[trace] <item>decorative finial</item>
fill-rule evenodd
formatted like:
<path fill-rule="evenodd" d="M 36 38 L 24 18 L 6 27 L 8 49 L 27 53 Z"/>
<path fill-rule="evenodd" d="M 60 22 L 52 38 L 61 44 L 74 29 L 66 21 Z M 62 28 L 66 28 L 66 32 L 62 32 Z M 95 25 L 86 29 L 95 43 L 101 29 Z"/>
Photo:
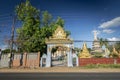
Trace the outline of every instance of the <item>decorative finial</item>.
<path fill-rule="evenodd" d="M 92 31 L 94 32 L 94 40 L 97 40 L 97 34 L 98 34 L 97 30 Z"/>

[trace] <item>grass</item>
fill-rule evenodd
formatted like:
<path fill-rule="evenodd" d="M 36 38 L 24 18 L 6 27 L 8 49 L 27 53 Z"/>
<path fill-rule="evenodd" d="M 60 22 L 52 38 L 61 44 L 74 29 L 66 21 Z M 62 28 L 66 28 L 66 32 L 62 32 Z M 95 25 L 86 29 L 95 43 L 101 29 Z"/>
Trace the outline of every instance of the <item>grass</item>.
<path fill-rule="evenodd" d="M 81 68 L 120 68 L 120 64 L 91 64 L 87 65 Z"/>

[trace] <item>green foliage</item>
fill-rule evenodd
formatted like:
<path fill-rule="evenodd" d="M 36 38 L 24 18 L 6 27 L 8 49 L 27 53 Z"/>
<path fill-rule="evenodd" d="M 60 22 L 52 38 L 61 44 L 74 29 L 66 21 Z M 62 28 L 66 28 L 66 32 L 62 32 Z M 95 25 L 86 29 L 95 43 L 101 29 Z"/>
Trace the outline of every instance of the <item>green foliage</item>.
<path fill-rule="evenodd" d="M 26 17 L 29 17 L 27 16 L 32 17 L 37 17 L 35 18 L 39 17 L 39 13 L 40 11 L 31 5 L 29 0 L 25 0 L 27 1 L 24 3 L 19 4 L 16 8 L 16 10 L 15 10 L 18 16 L 17 16 L 19 20 L 24 21 L 26 20 Z"/>
<path fill-rule="evenodd" d="M 115 47 L 117 51 L 120 50 L 120 41 L 115 43 Z"/>
<path fill-rule="evenodd" d="M 64 20 L 59 17 L 58 17 L 56 21 L 53 21 L 52 16 L 52 15 L 47 12 L 49 11 L 43 11 L 41 15 L 40 12 L 41 11 L 37 9 L 31 5 L 29 0 L 26 0 L 26 2 L 19 4 L 16 8 L 16 12 L 18 20 L 20 20 L 22 23 L 22 27 L 18 28 L 17 31 L 18 36 L 17 39 L 17 45 L 20 50 L 19 51 L 35 52 L 41 51 L 39 52 L 44 53 L 46 53 L 46 48 L 45 39 L 50 37 L 51 35 L 52 37 L 53 32 L 54 32 L 58 25 L 64 26 Z M 67 32 L 67 35 L 71 34 L 70 33 L 69 31 L 65 31 Z M 41 16 L 43 18 L 40 18 L 40 14 Z"/>
<path fill-rule="evenodd" d="M 91 52 L 91 48 L 88 48 L 88 51 Z"/>
<path fill-rule="evenodd" d="M 10 49 L 4 49 L 6 50 L 2 50 L 2 54 L 5 54 L 10 53 Z M 13 54 L 14 53 L 18 52 L 16 50 L 12 50 Z"/>
<path fill-rule="evenodd" d="M 39 38 L 38 34 L 40 34 L 39 27 L 40 23 L 39 10 L 34 7 L 30 4 L 29 0 L 25 0 L 27 1 L 24 3 L 22 3 L 16 7 L 16 12 L 18 19 L 22 21 L 22 28 L 17 29 L 17 31 L 18 35 L 17 40 L 19 44 L 18 43 L 18 47 L 23 48 L 20 50 L 24 51 L 31 52 L 37 51 L 35 50 L 39 51 L 40 41 L 39 43 L 38 36 Z"/>
<path fill-rule="evenodd" d="M 81 52 L 81 49 L 77 47 L 75 47 L 74 50 L 78 52 L 77 53 Z"/>
<path fill-rule="evenodd" d="M 62 26 L 60 27 L 64 27 L 64 20 L 60 17 L 58 17 L 56 21 L 56 24 Z M 68 36 L 72 33 L 70 31 L 65 31 L 67 36 Z"/>
<path fill-rule="evenodd" d="M 102 58 L 103 57 L 103 53 L 94 53 L 93 56 L 95 58 Z"/>
<path fill-rule="evenodd" d="M 60 17 L 58 17 L 56 23 L 56 24 L 62 26 L 60 27 L 64 27 L 64 20 Z"/>
<path fill-rule="evenodd" d="M 90 64 L 85 66 L 83 67 L 85 68 L 120 68 L 120 64 Z"/>
<path fill-rule="evenodd" d="M 109 49 L 112 53 L 113 47 L 113 45 L 118 52 L 120 49 L 120 41 L 117 42 L 115 42 L 109 45 L 108 46 Z"/>
<path fill-rule="evenodd" d="M 48 27 L 51 21 L 52 17 L 52 15 L 47 12 L 49 11 L 44 11 L 42 16 L 42 20 L 43 26 Z"/>
<path fill-rule="evenodd" d="M 108 40 L 106 39 L 101 38 L 99 39 L 101 48 L 104 44 L 105 46 L 106 47 L 108 48 Z"/>

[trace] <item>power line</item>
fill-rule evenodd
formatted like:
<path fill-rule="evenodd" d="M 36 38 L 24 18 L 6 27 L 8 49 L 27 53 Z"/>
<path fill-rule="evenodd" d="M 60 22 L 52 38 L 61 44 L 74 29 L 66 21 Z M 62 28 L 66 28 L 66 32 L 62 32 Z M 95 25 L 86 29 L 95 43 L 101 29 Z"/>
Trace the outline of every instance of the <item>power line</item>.
<path fill-rule="evenodd" d="M 11 16 L 11 14 L 3 14 L 1 15 L 0 13 L 0 17 L 9 16 Z"/>
<path fill-rule="evenodd" d="M 11 22 L 11 20 L 3 20 L 1 21 L 0 22 L 2 24 L 6 24 L 6 22 Z"/>
<path fill-rule="evenodd" d="M 12 18 L 13 17 L 9 14 L 8 16 L 0 16 L 0 20 L 3 19 L 3 20 L 6 19 L 8 20 L 8 18 Z"/>

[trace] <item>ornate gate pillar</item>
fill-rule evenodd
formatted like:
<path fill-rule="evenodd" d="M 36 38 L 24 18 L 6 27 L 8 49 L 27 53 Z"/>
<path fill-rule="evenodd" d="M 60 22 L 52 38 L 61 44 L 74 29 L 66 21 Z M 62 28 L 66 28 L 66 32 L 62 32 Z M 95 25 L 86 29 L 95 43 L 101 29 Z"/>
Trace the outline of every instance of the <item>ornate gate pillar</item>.
<path fill-rule="evenodd" d="M 72 54 L 72 49 L 70 44 L 69 50 L 67 54 L 68 60 L 68 67 L 73 67 Z"/>
<path fill-rule="evenodd" d="M 46 63 L 46 67 L 51 67 L 51 47 L 49 43 L 47 46 L 47 54 Z"/>

